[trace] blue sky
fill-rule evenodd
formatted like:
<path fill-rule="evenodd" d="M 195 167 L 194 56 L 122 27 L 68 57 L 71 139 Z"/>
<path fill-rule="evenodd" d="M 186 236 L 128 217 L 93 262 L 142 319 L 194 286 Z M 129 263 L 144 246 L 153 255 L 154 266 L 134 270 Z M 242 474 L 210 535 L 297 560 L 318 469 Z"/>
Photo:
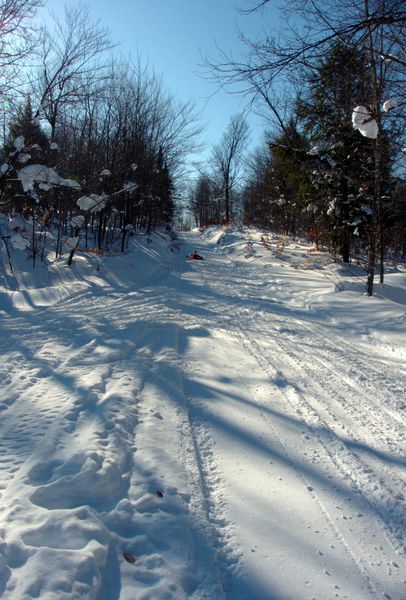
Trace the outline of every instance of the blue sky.
<path fill-rule="evenodd" d="M 92 17 L 110 30 L 112 39 L 119 43 L 124 53 L 139 54 L 159 75 L 163 75 L 166 86 L 173 95 L 184 101 L 193 99 L 202 113 L 202 121 L 206 128 L 202 139 L 207 145 L 206 155 L 211 145 L 219 140 L 229 121 L 230 117 L 243 109 L 247 100 L 222 92 L 216 93 L 215 86 L 200 76 L 202 55 L 217 56 L 216 45 L 227 51 L 231 50 L 237 56 L 241 48 L 237 30 L 242 30 L 252 38 L 257 36 L 270 15 L 269 11 L 246 16 L 240 14 L 239 9 L 252 7 L 254 0 L 88 0 L 85 4 L 89 7 Z M 250 147 L 256 147 L 262 138 L 264 124 L 262 119 L 252 113 L 248 119 L 252 131 Z M 47 6 L 62 11 L 65 3 L 61 0 L 51 0 Z"/>

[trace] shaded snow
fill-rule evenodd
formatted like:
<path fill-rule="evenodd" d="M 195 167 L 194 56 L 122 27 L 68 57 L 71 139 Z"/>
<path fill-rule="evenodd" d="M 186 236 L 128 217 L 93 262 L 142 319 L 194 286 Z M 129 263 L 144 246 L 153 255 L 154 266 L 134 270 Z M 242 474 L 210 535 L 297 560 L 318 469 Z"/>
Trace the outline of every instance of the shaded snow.
<path fill-rule="evenodd" d="M 81 210 L 89 211 L 93 213 L 99 212 L 103 210 L 106 206 L 108 198 L 106 195 L 91 194 L 90 196 L 82 196 L 77 202 L 77 204 Z"/>
<path fill-rule="evenodd" d="M 65 258 L 39 263 L 33 272 L 23 249 L 12 251 L 13 272 L 4 257 L 0 278 L 0 414 L 0 491 L 0 596 L 6 600 L 53 599 L 135 600 L 261 600 L 406 599 L 405 438 L 406 274 L 404 265 L 389 268 L 385 286 L 369 299 L 365 294 L 365 275 L 357 268 L 334 263 L 328 255 L 302 243 L 255 230 L 212 228 L 183 235 L 176 243 L 167 236 L 133 236 L 128 253 L 98 257 L 79 252 L 70 269 Z M 186 261 L 184 257 L 196 248 L 204 261 Z"/>
<path fill-rule="evenodd" d="M 41 184 L 43 190 L 48 188 L 43 186 L 56 186 L 69 187 L 79 189 L 80 187 L 76 181 L 62 178 L 54 169 L 40 164 L 31 164 L 24 167 L 18 171 L 17 175 L 21 182 L 24 191 L 27 192 L 34 189 L 34 184 L 37 183 Z"/>

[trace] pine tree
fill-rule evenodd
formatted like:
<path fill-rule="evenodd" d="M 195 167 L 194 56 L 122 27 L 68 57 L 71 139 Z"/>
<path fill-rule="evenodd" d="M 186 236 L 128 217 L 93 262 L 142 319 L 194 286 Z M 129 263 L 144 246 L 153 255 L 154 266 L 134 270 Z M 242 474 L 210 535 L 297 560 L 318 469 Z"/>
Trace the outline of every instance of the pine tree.
<path fill-rule="evenodd" d="M 265 170 L 264 185 L 264 195 L 271 205 L 271 216 L 273 227 L 286 233 L 296 234 L 303 224 L 302 214 L 305 207 L 310 183 L 307 172 L 305 159 L 308 143 L 305 137 L 298 129 L 295 119 L 292 118 L 281 133 L 269 142 L 270 160 Z"/>
<path fill-rule="evenodd" d="M 354 107 L 358 105 L 366 105 L 370 92 L 369 83 L 365 73 L 365 54 L 348 44 L 341 41 L 332 46 L 326 57 L 321 60 L 316 71 L 309 79 L 309 92 L 307 97 L 299 103 L 299 113 L 314 146 L 318 148 L 319 163 L 318 174 L 313 177 L 315 188 L 324 199 L 329 199 L 326 208 L 330 238 L 346 263 L 350 260 L 352 236 L 356 226 L 358 233 L 360 223 L 366 231 L 368 224 L 368 211 L 363 213 L 363 208 L 368 206 L 373 185 L 373 146 L 370 140 L 362 137 L 352 128 L 351 115 Z"/>
<path fill-rule="evenodd" d="M 25 143 L 25 147 L 31 147 L 37 145 L 42 149 L 45 149 L 48 145 L 48 139 L 38 123 L 33 118 L 33 112 L 30 98 L 28 97 L 25 102 L 20 107 L 17 111 L 17 113 L 10 123 L 8 138 L 5 145 L 6 152 L 10 152 L 14 151 L 14 140 L 20 136 L 24 137 Z"/>

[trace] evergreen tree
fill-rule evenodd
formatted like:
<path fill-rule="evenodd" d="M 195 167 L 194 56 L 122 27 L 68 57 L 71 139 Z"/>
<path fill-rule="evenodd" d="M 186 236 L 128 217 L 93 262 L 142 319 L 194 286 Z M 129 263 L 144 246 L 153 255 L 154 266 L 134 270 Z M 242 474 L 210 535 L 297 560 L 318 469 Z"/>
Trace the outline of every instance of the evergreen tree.
<path fill-rule="evenodd" d="M 33 112 L 30 98 L 28 97 L 18 110 L 15 116 L 10 123 L 8 137 L 5 146 L 5 151 L 10 152 L 14 151 L 14 140 L 20 136 L 24 137 L 25 143 L 25 147 L 27 148 L 38 145 L 44 151 L 48 145 L 48 138 L 41 128 L 39 124 L 33 117 Z"/>
<path fill-rule="evenodd" d="M 308 149 L 308 143 L 304 135 L 298 131 L 296 121 L 293 117 L 279 134 L 268 140 L 266 155 L 263 151 L 253 160 L 260 160 L 260 170 L 254 168 L 254 176 L 249 182 L 245 189 L 244 196 L 244 222 L 253 223 L 280 231 L 286 234 L 296 234 L 304 228 L 303 212 L 306 206 L 310 184 L 305 157 Z"/>
<path fill-rule="evenodd" d="M 313 154 L 319 156 L 317 173 L 313 175 L 313 183 L 319 199 L 324 200 L 330 240 L 337 246 L 344 261 L 349 262 L 351 251 L 351 241 L 354 231 L 360 233 L 360 225 L 367 229 L 370 199 L 373 185 L 373 146 L 370 140 L 361 136 L 352 128 L 351 115 L 354 107 L 358 105 L 366 105 L 370 94 L 370 85 L 365 73 L 366 55 L 349 44 L 341 41 L 334 44 L 325 58 L 321 59 L 316 71 L 309 79 L 309 91 L 306 99 L 300 101 L 298 110 L 313 145 Z"/>

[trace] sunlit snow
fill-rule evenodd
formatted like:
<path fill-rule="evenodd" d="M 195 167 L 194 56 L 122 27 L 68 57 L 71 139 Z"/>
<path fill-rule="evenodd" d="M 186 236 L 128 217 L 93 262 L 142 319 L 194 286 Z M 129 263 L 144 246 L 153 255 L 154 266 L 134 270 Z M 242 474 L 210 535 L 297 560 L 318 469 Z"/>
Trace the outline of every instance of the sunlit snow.
<path fill-rule="evenodd" d="M 353 111 L 352 118 L 353 126 L 365 137 L 373 139 L 377 138 L 379 130 L 376 120 L 372 117 L 370 111 L 366 107 L 362 106 L 356 106 Z"/>
<path fill-rule="evenodd" d="M 0 595 L 3 600 L 334 600 L 404 600 L 406 575 L 405 445 L 406 435 L 406 265 L 388 265 L 384 289 L 377 286 L 373 298 L 365 295 L 365 274 L 358 265 L 347 266 L 305 242 L 253 229 L 210 228 L 200 233 L 133 235 L 127 251 L 98 255 L 78 249 L 71 267 L 67 266 L 68 247 L 58 260 L 51 251 L 33 269 L 24 243 L 11 250 L 11 267 L 3 244 L 0 277 L 0 496 Z M 28 241 L 30 232 L 22 219 L 8 224 Z M 205 260 L 188 262 L 185 256 L 195 249 Z"/>

